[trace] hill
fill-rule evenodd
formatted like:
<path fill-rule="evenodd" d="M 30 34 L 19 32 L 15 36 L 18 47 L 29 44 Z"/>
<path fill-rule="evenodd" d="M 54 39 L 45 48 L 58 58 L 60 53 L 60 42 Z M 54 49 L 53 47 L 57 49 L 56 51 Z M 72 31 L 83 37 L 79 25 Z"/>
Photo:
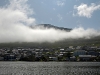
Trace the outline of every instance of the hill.
<path fill-rule="evenodd" d="M 78 46 L 79 44 L 79 46 L 86 45 L 91 45 L 100 46 L 100 36 L 96 37 L 95 37 L 88 39 L 83 38 L 77 39 L 68 39 L 64 40 L 51 43 L 47 42 L 40 43 L 34 42 L 23 42 L 19 43 L 21 42 L 7 43 L 0 43 L 0 47 L 43 47 L 54 48 L 61 47 L 72 46 L 70 45 L 74 46 Z M 69 32 L 73 29 L 61 27 L 59 27 L 49 24 L 38 24 L 40 25 L 31 26 L 31 28 L 36 29 L 36 28 L 45 29 L 54 28 L 52 29 L 63 30 Z"/>
<path fill-rule="evenodd" d="M 58 27 L 50 24 L 38 24 L 40 25 L 30 26 L 34 29 L 36 28 L 45 29 L 50 29 L 51 28 L 59 30 L 63 30 L 68 31 L 68 32 L 72 30 L 71 28 Z"/>
<path fill-rule="evenodd" d="M 100 46 L 100 36 L 97 37 L 96 37 L 89 39 L 72 39 L 60 41 L 52 43 L 46 42 L 40 43 L 28 42 L 18 43 L 20 42 L 10 43 L 0 43 L 0 47 L 36 47 L 49 48 L 54 48 L 61 47 L 74 46 L 89 46 L 93 45 L 96 46 Z"/>

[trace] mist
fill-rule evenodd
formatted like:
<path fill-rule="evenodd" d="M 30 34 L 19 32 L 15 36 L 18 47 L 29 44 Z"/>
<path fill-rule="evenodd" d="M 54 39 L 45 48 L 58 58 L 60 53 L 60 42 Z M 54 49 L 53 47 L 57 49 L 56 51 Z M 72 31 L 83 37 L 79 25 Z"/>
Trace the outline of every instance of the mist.
<path fill-rule="evenodd" d="M 63 30 L 59 30 L 51 28 L 45 28 L 43 29 L 39 28 L 33 29 L 29 27 L 32 25 L 37 25 L 36 20 L 33 16 L 32 18 L 31 15 L 34 15 L 34 11 L 31 9 L 27 3 L 27 0 L 9 0 L 9 4 L 8 4 L 5 6 L 4 7 L 0 7 L 0 43 L 18 42 L 36 42 L 40 43 L 45 42 L 52 42 L 50 43 L 63 40 L 72 39 L 77 39 L 82 38 L 89 39 L 93 37 L 99 36 L 100 35 L 100 31 L 98 31 L 94 29 L 88 28 L 90 29 L 85 29 L 82 27 L 75 28 L 69 32 L 67 32 Z"/>

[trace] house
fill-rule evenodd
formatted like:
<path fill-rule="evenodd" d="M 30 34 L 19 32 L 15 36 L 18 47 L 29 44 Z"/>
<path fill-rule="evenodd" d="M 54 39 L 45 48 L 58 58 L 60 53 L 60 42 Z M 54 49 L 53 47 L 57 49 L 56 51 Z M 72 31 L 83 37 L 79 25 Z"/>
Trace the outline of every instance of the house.
<path fill-rule="evenodd" d="M 97 49 L 97 47 L 90 47 L 86 50 L 89 51 L 96 51 Z"/>
<path fill-rule="evenodd" d="M 96 51 L 100 51 L 100 47 L 96 49 L 98 50 Z"/>
<path fill-rule="evenodd" d="M 73 46 L 69 46 L 69 49 L 74 49 L 74 47 Z"/>
<path fill-rule="evenodd" d="M 76 61 L 76 57 L 75 56 L 71 56 L 73 57 L 70 57 L 70 61 Z"/>
<path fill-rule="evenodd" d="M 73 52 L 73 56 L 85 55 L 86 55 L 86 51 L 84 50 L 77 50 Z"/>
<path fill-rule="evenodd" d="M 96 56 L 88 55 L 79 55 L 79 60 L 82 61 L 94 61 L 96 58 Z"/>
<path fill-rule="evenodd" d="M 9 61 L 11 61 L 16 60 L 16 56 L 13 54 L 7 54 L 4 56 L 4 60 Z"/>
<path fill-rule="evenodd" d="M 58 58 L 56 57 L 50 56 L 49 59 L 49 61 L 58 61 Z"/>
<path fill-rule="evenodd" d="M 81 46 L 77 46 L 76 48 L 77 50 L 81 49 Z"/>
<path fill-rule="evenodd" d="M 95 51 L 88 51 L 87 53 L 88 55 L 92 55 L 95 56 L 99 54 Z"/>
<path fill-rule="evenodd" d="M 62 49 L 61 47 L 60 51 L 64 51 L 63 47 Z"/>
<path fill-rule="evenodd" d="M 0 56 L 0 61 L 3 61 L 4 59 L 5 58 Z"/>

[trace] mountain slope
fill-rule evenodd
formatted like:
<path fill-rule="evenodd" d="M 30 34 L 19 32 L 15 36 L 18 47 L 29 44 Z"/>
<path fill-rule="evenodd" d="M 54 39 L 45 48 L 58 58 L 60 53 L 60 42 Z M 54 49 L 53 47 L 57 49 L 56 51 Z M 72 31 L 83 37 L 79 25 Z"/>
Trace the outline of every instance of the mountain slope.
<path fill-rule="evenodd" d="M 34 29 L 35 28 L 46 29 L 50 29 L 51 28 L 59 30 L 71 31 L 72 29 L 69 28 L 59 27 L 49 24 L 38 24 L 40 25 L 30 26 Z"/>

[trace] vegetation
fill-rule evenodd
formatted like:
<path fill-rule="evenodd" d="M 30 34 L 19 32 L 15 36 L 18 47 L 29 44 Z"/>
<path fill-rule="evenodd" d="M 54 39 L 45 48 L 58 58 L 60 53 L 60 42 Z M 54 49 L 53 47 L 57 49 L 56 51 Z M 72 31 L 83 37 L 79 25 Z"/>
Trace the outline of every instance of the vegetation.
<path fill-rule="evenodd" d="M 72 39 L 64 40 L 52 43 L 45 42 L 43 43 L 38 43 L 28 42 L 18 43 L 20 42 L 10 43 L 0 43 L 0 46 L 1 48 L 6 47 L 11 47 L 9 48 L 14 47 L 36 47 L 49 48 L 54 48 L 61 47 L 72 46 L 70 45 L 74 46 L 78 46 L 89 45 L 87 46 L 91 45 L 100 46 L 100 36 L 90 39 L 81 39 L 83 38 L 79 39 Z"/>

